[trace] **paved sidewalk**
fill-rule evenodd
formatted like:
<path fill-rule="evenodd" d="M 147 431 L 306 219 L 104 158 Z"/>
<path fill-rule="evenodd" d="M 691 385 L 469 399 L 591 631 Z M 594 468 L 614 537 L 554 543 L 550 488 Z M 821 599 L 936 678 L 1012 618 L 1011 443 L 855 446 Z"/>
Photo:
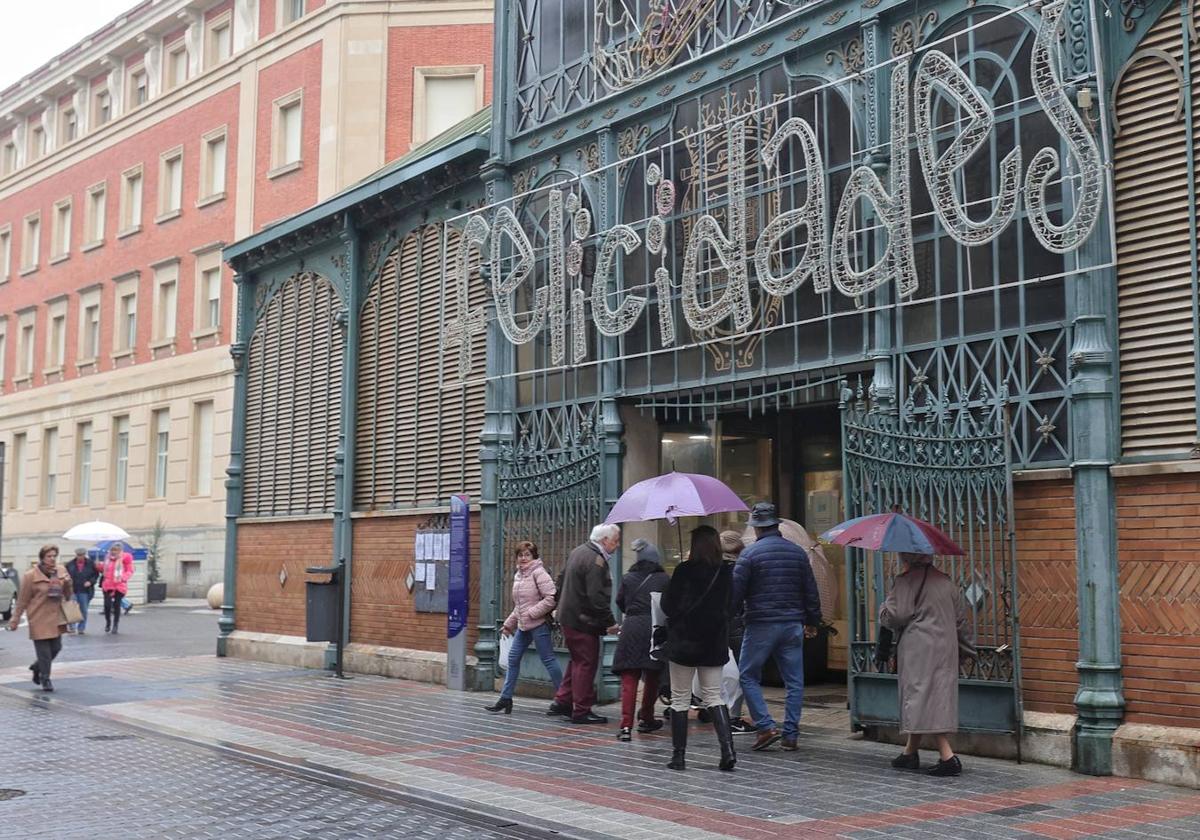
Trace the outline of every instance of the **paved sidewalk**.
<path fill-rule="evenodd" d="M 1125 779 L 1082 777 L 1057 768 L 970 757 L 960 779 L 937 779 L 890 770 L 894 747 L 853 740 L 846 733 L 802 724 L 801 749 L 794 753 L 741 751 L 735 774 L 716 771 L 718 750 L 710 727 L 693 724 L 688 773 L 666 771 L 670 740 L 665 733 L 616 742 L 615 727 L 576 727 L 544 716 L 545 701 L 518 699 L 512 716 L 492 716 L 481 709 L 495 695 L 454 693 L 437 686 L 363 676 L 342 683 L 325 673 L 212 657 L 171 658 L 64 663 L 55 670 L 56 693 L 48 702 L 90 707 L 89 713 L 207 744 L 214 744 L 461 807 L 508 811 L 516 818 L 579 837 L 672 838 L 898 838 L 1194 838 L 1200 836 L 1200 793 Z M 33 694 L 25 667 L 0 670 L 0 689 L 11 695 Z"/>

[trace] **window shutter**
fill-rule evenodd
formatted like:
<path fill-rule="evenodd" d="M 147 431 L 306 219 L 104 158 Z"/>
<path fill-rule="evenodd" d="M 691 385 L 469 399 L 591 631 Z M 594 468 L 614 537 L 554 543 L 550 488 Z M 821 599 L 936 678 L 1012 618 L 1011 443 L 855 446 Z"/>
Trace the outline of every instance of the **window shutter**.
<path fill-rule="evenodd" d="M 288 515 L 331 512 L 334 504 L 334 458 L 338 444 L 345 335 L 336 318 L 341 305 L 329 281 L 307 272 L 290 278 L 269 302 L 256 327 L 247 353 L 247 392 L 243 514 L 247 516 Z"/>
<path fill-rule="evenodd" d="M 1191 450 L 1196 440 L 1194 337 L 1193 333 L 1187 151 L 1189 127 L 1174 114 L 1179 95 L 1185 95 L 1172 68 L 1158 57 L 1142 57 L 1128 68 L 1121 80 L 1115 101 L 1120 130 L 1114 140 L 1122 446 L 1125 456 L 1177 453 Z M 1178 3 L 1162 15 L 1143 40 L 1140 49 L 1158 48 L 1180 62 L 1184 47 Z M 1192 48 L 1192 65 L 1200 60 L 1200 50 Z"/>

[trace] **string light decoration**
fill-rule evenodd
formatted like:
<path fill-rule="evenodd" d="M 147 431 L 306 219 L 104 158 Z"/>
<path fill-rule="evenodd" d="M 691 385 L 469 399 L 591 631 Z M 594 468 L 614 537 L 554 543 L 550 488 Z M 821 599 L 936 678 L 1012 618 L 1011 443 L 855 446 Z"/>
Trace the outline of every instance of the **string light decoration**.
<path fill-rule="evenodd" d="M 487 324 L 486 313 L 483 307 L 471 307 L 469 302 L 470 282 L 470 254 L 472 247 L 481 250 L 489 238 L 490 227 L 482 216 L 474 215 L 467 220 L 455 251 L 454 266 L 452 272 L 458 316 L 449 320 L 444 327 L 443 342 L 446 348 L 458 347 L 458 371 L 463 379 L 471 373 L 471 341 L 473 336 L 485 333 Z"/>
<path fill-rule="evenodd" d="M 1011 223 L 1017 208 L 1021 184 L 1022 154 L 1019 146 L 1010 151 L 1000 163 L 1000 187 L 993 212 L 983 221 L 969 219 L 964 201 L 960 199 L 955 184 L 959 172 L 976 153 L 986 147 L 995 125 L 995 116 L 982 94 L 966 75 L 943 51 L 931 50 L 925 54 L 919 63 L 914 81 L 914 104 L 917 145 L 925 181 L 935 213 L 949 235 L 963 245 L 977 245 L 989 242 Z M 937 155 L 938 133 L 932 122 L 936 92 L 947 96 L 968 115 L 969 121 L 941 155 Z"/>
<path fill-rule="evenodd" d="M 1055 224 L 1048 215 L 1046 189 L 1060 172 L 1060 158 L 1057 149 L 1043 146 L 1033 157 L 1025 180 L 1025 199 L 1031 226 L 1036 237 L 1047 250 L 1061 255 L 1073 251 L 1089 238 L 1099 218 L 1103 191 L 1102 164 L 1097 144 L 1079 115 L 1071 105 L 1063 89 L 1060 71 L 1054 57 L 1060 20 L 1066 0 L 1054 0 L 1041 7 L 1041 20 L 1031 57 L 1031 76 L 1035 95 L 1050 121 L 1066 142 L 1070 153 L 1078 163 L 1080 186 L 1074 197 L 1074 212 L 1062 225 Z M 1063 192 L 1069 188 L 1063 180 Z"/>

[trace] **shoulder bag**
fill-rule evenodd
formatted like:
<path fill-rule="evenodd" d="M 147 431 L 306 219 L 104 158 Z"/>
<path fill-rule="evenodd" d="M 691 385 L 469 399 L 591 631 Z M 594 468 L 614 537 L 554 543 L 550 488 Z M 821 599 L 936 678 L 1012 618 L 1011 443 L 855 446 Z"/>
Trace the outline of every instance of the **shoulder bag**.
<path fill-rule="evenodd" d="M 893 656 L 893 648 L 897 647 L 903 628 L 899 631 L 893 631 L 880 623 L 874 658 L 877 669 L 881 672 L 885 672 L 888 664 Z M 921 583 L 914 601 L 914 613 L 920 602 L 928 575 L 929 566 L 925 565 Z"/>

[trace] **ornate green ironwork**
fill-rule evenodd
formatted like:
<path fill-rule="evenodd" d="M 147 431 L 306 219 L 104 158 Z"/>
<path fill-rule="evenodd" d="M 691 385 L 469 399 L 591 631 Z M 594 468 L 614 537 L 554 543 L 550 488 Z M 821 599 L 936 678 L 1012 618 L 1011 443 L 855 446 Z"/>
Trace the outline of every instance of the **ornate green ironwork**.
<path fill-rule="evenodd" d="M 964 557 L 938 559 L 939 567 L 957 581 L 966 598 L 979 651 L 978 659 L 964 663 L 960 673 L 960 727 L 966 731 L 1020 732 L 1020 716 L 1017 596 L 1008 437 L 1003 393 L 978 408 L 935 401 L 915 412 L 909 403 L 894 411 L 885 404 L 869 406 L 860 387 L 857 393 L 845 388 L 842 395 L 844 473 L 847 517 L 886 512 L 896 506 L 943 529 L 968 552 Z M 847 551 L 850 639 L 850 695 L 852 724 L 857 727 L 896 723 L 899 718 L 894 674 L 874 664 L 878 610 L 891 586 L 897 564 L 893 555 L 852 549 Z"/>

